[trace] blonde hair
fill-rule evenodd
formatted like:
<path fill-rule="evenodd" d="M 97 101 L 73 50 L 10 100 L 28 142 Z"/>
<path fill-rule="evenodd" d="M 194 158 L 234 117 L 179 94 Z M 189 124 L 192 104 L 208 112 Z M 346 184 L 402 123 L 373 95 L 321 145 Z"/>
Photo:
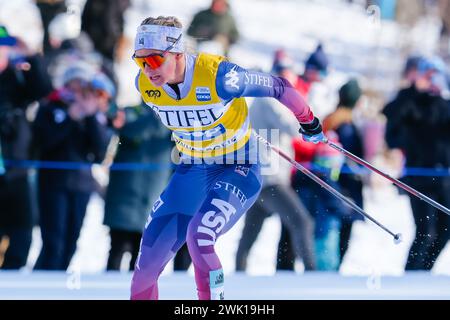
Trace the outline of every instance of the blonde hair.
<path fill-rule="evenodd" d="M 158 16 L 157 18 L 149 17 L 145 19 L 141 22 L 141 25 L 153 25 L 170 26 L 180 28 L 182 28 L 182 23 L 176 17 L 172 16 Z"/>

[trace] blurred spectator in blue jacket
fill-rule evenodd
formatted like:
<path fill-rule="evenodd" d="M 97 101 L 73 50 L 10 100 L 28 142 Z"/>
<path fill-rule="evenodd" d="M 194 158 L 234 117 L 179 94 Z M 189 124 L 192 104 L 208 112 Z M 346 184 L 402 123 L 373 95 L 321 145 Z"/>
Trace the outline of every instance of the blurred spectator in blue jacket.
<path fill-rule="evenodd" d="M 301 172 L 297 171 L 293 179 L 293 185 L 301 200 L 314 218 L 315 226 L 314 240 L 315 246 L 317 271 L 337 271 L 340 263 L 339 254 L 339 233 L 342 217 L 347 214 L 348 208 L 337 198 Z M 340 191 L 338 180 L 343 160 L 343 155 L 325 144 L 319 144 L 315 147 L 312 162 L 312 171 L 319 177 L 338 191 Z M 329 140 L 339 144 L 337 134 L 330 130 L 327 134 Z"/>
<path fill-rule="evenodd" d="M 356 79 L 351 79 L 341 87 L 339 91 L 339 102 L 336 110 L 325 118 L 323 122 L 324 132 L 332 130 L 337 134 L 339 141 L 345 149 L 363 159 L 364 154 L 363 141 L 357 128 L 353 121 L 353 110 L 360 98 L 362 93 L 361 89 Z M 361 175 L 357 171 L 361 168 L 352 161 L 346 159 L 347 168 L 356 170 L 350 173 L 341 173 L 338 182 L 342 193 L 354 201 L 359 207 L 363 208 L 363 183 Z M 349 210 L 349 214 L 342 217 L 340 229 L 340 261 L 342 261 L 347 250 L 350 238 L 352 226 L 355 220 L 363 220 L 362 216 Z"/>

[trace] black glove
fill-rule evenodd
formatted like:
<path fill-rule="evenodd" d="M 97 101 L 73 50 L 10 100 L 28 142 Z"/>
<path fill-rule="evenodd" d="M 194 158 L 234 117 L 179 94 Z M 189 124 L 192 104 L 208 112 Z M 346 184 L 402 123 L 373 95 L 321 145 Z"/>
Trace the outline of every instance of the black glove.
<path fill-rule="evenodd" d="M 324 142 L 326 138 L 325 137 L 322 131 L 322 127 L 318 118 L 314 117 L 313 121 L 310 123 L 306 124 L 300 123 L 300 127 L 299 132 L 303 135 L 303 139 L 306 141 L 316 144 L 320 142 Z"/>

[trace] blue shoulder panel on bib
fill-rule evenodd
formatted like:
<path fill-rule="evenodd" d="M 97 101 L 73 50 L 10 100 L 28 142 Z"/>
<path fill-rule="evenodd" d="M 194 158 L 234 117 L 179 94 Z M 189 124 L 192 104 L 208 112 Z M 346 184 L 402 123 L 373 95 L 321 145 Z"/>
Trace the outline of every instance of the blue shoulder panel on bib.
<path fill-rule="evenodd" d="M 246 97 L 271 97 L 279 99 L 284 91 L 285 82 L 280 78 L 267 73 L 247 70 L 233 63 L 226 61 L 222 61 L 219 66 L 216 81 L 216 86 L 219 97 L 227 101 L 233 98 Z"/>

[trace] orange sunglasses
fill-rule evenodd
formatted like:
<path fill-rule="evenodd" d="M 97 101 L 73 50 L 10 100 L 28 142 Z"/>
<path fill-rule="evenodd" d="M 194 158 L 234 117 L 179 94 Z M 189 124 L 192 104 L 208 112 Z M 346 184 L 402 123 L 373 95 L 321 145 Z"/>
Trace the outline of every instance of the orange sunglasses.
<path fill-rule="evenodd" d="M 133 54 L 132 58 L 135 62 L 141 69 L 145 69 L 146 64 L 147 65 L 152 69 L 154 70 L 158 68 L 163 64 L 166 59 L 164 55 L 164 53 L 160 54 L 152 54 L 145 56 L 137 56 Z"/>
<path fill-rule="evenodd" d="M 168 51 L 172 49 L 179 40 L 183 34 L 179 34 L 181 35 L 165 50 L 161 53 L 156 53 L 150 54 L 146 56 L 136 56 L 136 54 L 133 54 L 132 58 L 135 62 L 141 69 L 145 69 L 146 64 L 147 65 L 153 70 L 157 69 L 164 63 L 166 59 L 165 55 Z"/>

